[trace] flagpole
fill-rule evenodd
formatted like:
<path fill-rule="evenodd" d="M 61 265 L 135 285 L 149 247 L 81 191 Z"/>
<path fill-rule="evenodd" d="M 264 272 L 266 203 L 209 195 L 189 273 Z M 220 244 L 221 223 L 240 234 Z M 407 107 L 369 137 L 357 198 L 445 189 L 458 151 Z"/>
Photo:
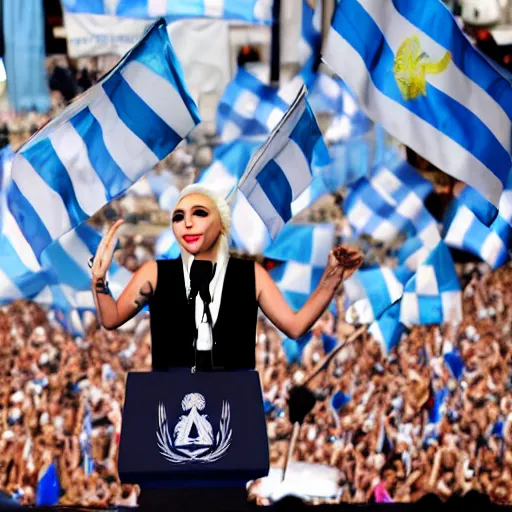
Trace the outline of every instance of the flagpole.
<path fill-rule="evenodd" d="M 329 363 L 340 350 L 349 344 L 353 342 L 368 329 L 368 325 L 362 325 L 345 340 L 341 341 L 313 370 L 305 379 L 302 384 L 305 386 L 319 374 Z"/>
<path fill-rule="evenodd" d="M 281 0 L 274 0 L 272 10 L 271 46 L 270 78 L 270 85 L 274 87 L 279 87 L 280 71 L 280 22 Z"/>
<path fill-rule="evenodd" d="M 300 430 L 301 424 L 298 422 L 294 422 L 291 438 L 289 442 L 287 456 L 284 464 L 281 481 L 282 482 L 284 481 L 289 463 L 293 454 Z"/>

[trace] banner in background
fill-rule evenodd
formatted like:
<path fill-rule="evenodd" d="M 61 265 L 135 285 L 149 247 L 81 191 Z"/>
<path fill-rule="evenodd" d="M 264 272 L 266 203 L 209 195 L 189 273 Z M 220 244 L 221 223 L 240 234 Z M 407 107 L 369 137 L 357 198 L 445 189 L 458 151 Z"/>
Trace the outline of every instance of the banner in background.
<path fill-rule="evenodd" d="M 113 16 L 86 14 L 75 14 L 64 11 L 64 23 L 66 31 L 68 50 L 68 56 L 75 58 L 113 54 L 122 56 L 134 46 L 142 36 L 146 28 L 151 22 L 147 20 L 124 18 Z"/>

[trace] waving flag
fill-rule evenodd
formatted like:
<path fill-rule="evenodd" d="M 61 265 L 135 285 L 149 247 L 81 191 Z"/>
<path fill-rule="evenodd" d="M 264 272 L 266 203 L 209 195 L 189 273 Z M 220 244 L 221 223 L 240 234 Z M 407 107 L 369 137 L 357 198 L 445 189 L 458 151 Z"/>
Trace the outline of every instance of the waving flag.
<path fill-rule="evenodd" d="M 393 166 L 382 165 L 375 168 L 369 178 L 362 178 L 351 187 L 350 192 L 343 204 L 343 208 L 348 219 L 356 233 L 369 235 L 376 240 L 383 242 L 389 242 L 394 240 L 398 234 L 410 229 L 420 212 L 424 210 L 424 201 L 433 189 L 429 181 L 421 177 L 417 171 L 404 160 Z"/>
<path fill-rule="evenodd" d="M 63 0 L 63 8 L 70 13 L 78 13 L 149 19 L 153 18 L 164 17 L 172 19 L 196 17 L 231 19 L 255 23 L 271 23 L 272 5 L 270 0 L 226 0 L 220 1 L 214 0 L 121 0 L 113 2 L 109 0 Z"/>
<path fill-rule="evenodd" d="M 86 220 L 112 199 L 118 196 L 172 151 L 199 121 L 197 110 L 182 80 L 180 67 L 174 56 L 164 21 L 160 20 L 153 25 L 143 38 L 108 75 L 67 108 L 64 112 L 38 132 L 17 152 L 12 165 L 12 182 L 7 193 L 7 206 L 16 225 L 15 229 L 39 261 L 45 249 L 57 239 Z"/>
<path fill-rule="evenodd" d="M 452 200 L 447 209 L 444 220 L 443 237 L 446 244 L 450 247 L 469 252 L 487 263 L 494 269 L 498 268 L 509 260 L 512 247 L 512 172 L 507 187 L 500 200 L 498 215 L 488 227 L 481 219 L 483 212 L 475 212 L 475 208 L 470 208 L 462 195 Z M 467 191 L 471 187 L 466 187 L 463 192 Z M 483 218 L 487 218 L 484 212 Z"/>
<path fill-rule="evenodd" d="M 217 114 L 217 130 L 223 142 L 229 142 L 242 137 L 263 137 L 269 134 L 282 118 L 290 106 L 288 98 L 283 95 L 283 89 L 278 89 L 265 84 L 251 73 L 241 67 L 233 79 L 228 85 L 219 102 Z"/>
<path fill-rule="evenodd" d="M 344 0 L 338 3 L 333 19 L 324 60 L 350 87 L 373 120 L 380 123 L 392 135 L 445 172 L 475 188 L 496 207 L 511 168 L 511 142 L 512 86 L 472 45 L 460 29 L 448 9 L 438 0 L 426 0 L 420 3 L 407 0 Z"/>
<path fill-rule="evenodd" d="M 296 224 L 289 224 L 283 230 L 278 237 L 264 254 L 268 258 L 285 261 L 282 264 L 272 269 L 270 273 L 285 298 L 293 309 L 298 310 L 304 305 L 318 284 L 327 263 L 329 253 L 333 246 L 334 232 L 334 226 L 330 224 L 300 225 Z"/>
<path fill-rule="evenodd" d="M 313 181 L 313 169 L 318 162 L 330 161 L 327 149 L 314 115 L 305 98 L 306 90 L 303 86 L 293 104 L 271 134 L 264 146 L 257 151 L 251 160 L 239 184 L 239 189 L 264 222 L 273 240 L 292 216 L 292 203 Z"/>
<path fill-rule="evenodd" d="M 401 303 L 400 320 L 405 326 L 439 324 L 446 322 L 459 323 L 462 319 L 462 295 L 459 281 L 450 252 L 444 243 L 440 242 L 425 261 L 420 265 L 415 274 L 406 285 Z"/>
<path fill-rule="evenodd" d="M 368 331 L 380 345 L 384 354 L 387 355 L 393 348 L 397 346 L 405 329 L 404 325 L 400 321 L 400 303 L 398 300 L 390 307 L 377 319 L 369 326 Z"/>
<path fill-rule="evenodd" d="M 405 285 L 414 273 L 404 266 L 393 269 L 385 266 L 378 266 L 359 270 L 345 282 L 346 306 L 346 320 L 351 323 L 358 324 L 367 324 L 372 322 L 383 314 L 385 310 L 402 297 Z"/>

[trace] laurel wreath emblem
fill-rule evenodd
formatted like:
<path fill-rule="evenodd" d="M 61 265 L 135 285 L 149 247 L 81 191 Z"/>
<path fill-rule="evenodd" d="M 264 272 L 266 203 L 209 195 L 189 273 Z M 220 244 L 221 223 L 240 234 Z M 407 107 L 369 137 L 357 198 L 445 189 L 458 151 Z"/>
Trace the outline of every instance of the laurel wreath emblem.
<path fill-rule="evenodd" d="M 158 429 L 156 433 L 157 437 L 157 444 L 161 454 L 170 462 L 176 464 L 181 464 L 193 462 L 204 463 L 212 463 L 218 460 L 224 456 L 231 445 L 232 435 L 232 431 L 230 428 L 230 406 L 227 401 L 223 401 L 221 417 L 218 431 L 216 437 L 216 446 L 214 450 L 204 454 L 204 451 L 196 454 L 185 452 L 176 447 L 169 432 L 169 425 L 166 410 L 162 402 L 159 403 L 158 412 Z"/>

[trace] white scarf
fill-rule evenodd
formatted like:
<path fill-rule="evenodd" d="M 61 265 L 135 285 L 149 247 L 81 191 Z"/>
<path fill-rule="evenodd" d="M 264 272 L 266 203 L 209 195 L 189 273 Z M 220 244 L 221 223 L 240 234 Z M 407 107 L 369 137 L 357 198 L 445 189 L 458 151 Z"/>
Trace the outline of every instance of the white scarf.
<path fill-rule="evenodd" d="M 228 262 L 230 257 L 228 245 L 224 235 L 219 235 L 224 238 L 219 241 L 215 273 L 210 283 L 209 287 L 211 299 L 210 308 L 213 326 L 215 325 L 219 312 L 224 281 Z M 213 336 L 211 328 L 204 314 L 204 304 L 198 293 L 195 299 L 195 320 L 197 331 L 197 350 L 211 350 L 213 345 Z M 190 292 L 190 270 L 195 257 L 182 248 L 181 249 L 185 287 L 187 300 Z"/>

